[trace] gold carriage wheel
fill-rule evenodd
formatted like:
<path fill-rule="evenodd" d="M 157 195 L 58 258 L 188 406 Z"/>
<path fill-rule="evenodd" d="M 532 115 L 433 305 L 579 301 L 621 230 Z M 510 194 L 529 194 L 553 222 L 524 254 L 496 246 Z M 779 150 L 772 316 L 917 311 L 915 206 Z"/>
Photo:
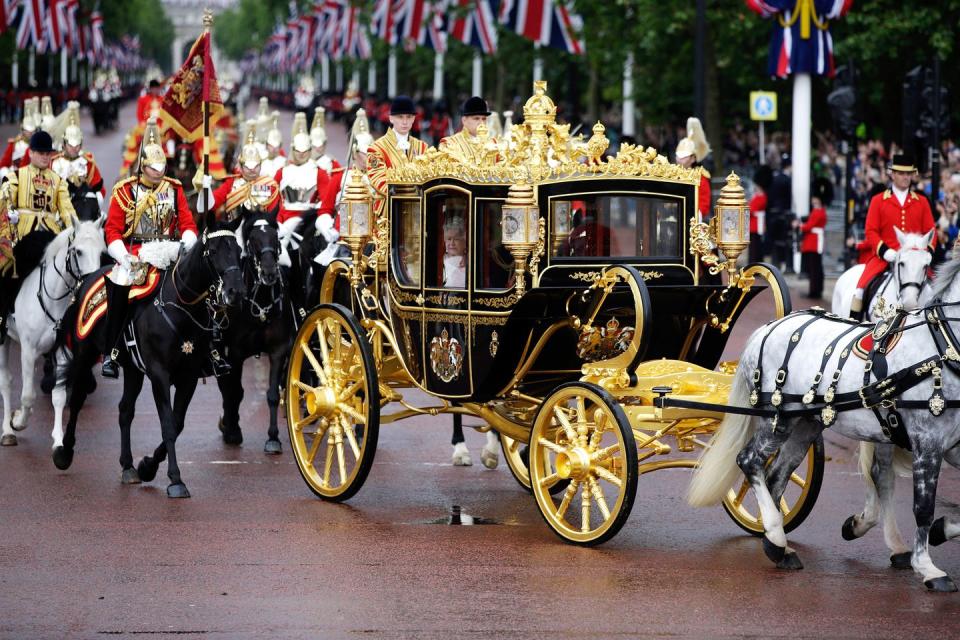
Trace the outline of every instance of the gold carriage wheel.
<path fill-rule="evenodd" d="M 780 503 L 780 509 L 784 520 L 783 525 L 786 532 L 790 532 L 800 526 L 812 510 L 820 491 L 824 470 L 824 448 L 822 436 L 818 436 L 817 440 L 810 446 L 804 459 L 792 473 Z M 764 534 L 764 529 L 758 506 L 750 485 L 742 476 L 735 486 L 728 491 L 722 502 L 725 511 L 740 528 L 753 535 L 760 536 Z"/>
<path fill-rule="evenodd" d="M 322 279 L 318 302 L 322 304 L 335 302 L 343 303 L 344 300 L 335 301 L 336 289 L 338 284 L 344 284 L 344 278 L 349 286 L 350 270 L 350 266 L 348 262 L 342 259 L 334 259 L 327 268 Z"/>
<path fill-rule="evenodd" d="M 377 374 L 370 345 L 355 316 L 339 304 L 321 304 L 306 318 L 293 344 L 288 371 L 285 402 L 290 442 L 302 477 L 315 494 L 325 500 L 342 501 L 351 497 L 360 489 L 371 468 L 378 440 L 380 403 Z"/>
<path fill-rule="evenodd" d="M 499 433 L 500 443 L 504 458 L 510 471 L 519 484 L 529 492 L 532 492 L 528 467 L 529 452 L 526 444 Z M 557 478 L 549 488 L 550 492 L 555 495 L 559 492 L 565 490 L 570 481 Z M 549 476 L 549 470 L 544 474 Z"/>
<path fill-rule="evenodd" d="M 530 469 L 533 492 L 542 516 L 555 533 L 569 542 L 584 546 L 600 544 L 616 534 L 628 518 L 636 495 L 638 468 L 636 445 L 629 422 L 620 405 L 604 390 L 590 383 L 573 382 L 560 386 L 548 396 L 538 411 L 531 434 L 530 449 Z M 559 496 L 551 495 L 550 488 L 559 480 L 568 480 L 569 484 Z"/>

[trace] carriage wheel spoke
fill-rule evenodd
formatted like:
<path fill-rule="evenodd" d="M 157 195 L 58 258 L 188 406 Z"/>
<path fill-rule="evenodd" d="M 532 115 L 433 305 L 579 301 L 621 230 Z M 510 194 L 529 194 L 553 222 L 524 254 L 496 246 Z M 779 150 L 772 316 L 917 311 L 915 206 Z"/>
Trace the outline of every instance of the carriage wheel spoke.
<path fill-rule="evenodd" d="M 357 391 L 362 387 L 363 383 L 362 381 L 355 381 L 342 391 L 338 396 L 338 401 L 343 401 L 356 395 Z"/>
<path fill-rule="evenodd" d="M 319 449 L 320 444 L 323 439 L 323 432 L 318 430 L 311 445 L 311 447 L 307 455 L 307 462 L 312 465 L 317 453 Z"/>
<path fill-rule="evenodd" d="M 318 340 L 323 360 L 326 364 L 330 360 L 329 349 L 329 345 L 327 341 L 327 336 L 330 329 L 327 325 L 326 321 L 318 320 L 316 325 L 318 337 Z"/>
<path fill-rule="evenodd" d="M 301 349 L 310 363 L 316 374 L 320 380 L 321 384 L 325 386 L 327 385 L 327 377 L 325 371 L 312 352 L 309 346 L 304 342 L 300 342 Z M 323 343 L 321 338 L 321 348 Z"/>
<path fill-rule="evenodd" d="M 592 471 L 595 475 L 619 488 L 622 488 L 622 482 L 620 478 L 605 468 L 598 466 L 592 468 Z"/>
<path fill-rule="evenodd" d="M 558 405 L 553 408 L 553 413 L 563 429 L 565 434 L 570 442 L 573 443 L 577 442 L 577 434 L 568 418 L 564 413 L 564 409 Z"/>
<path fill-rule="evenodd" d="M 306 416 L 301 419 L 294 422 L 293 427 L 294 431 L 300 431 L 306 426 L 311 423 L 315 422 L 312 416 Z"/>
<path fill-rule="evenodd" d="M 335 441 L 338 465 L 338 469 L 340 477 L 340 485 L 344 484 L 347 480 L 343 438 L 342 429 L 337 429 Z"/>
<path fill-rule="evenodd" d="M 337 409 L 351 418 L 358 424 L 366 425 L 366 419 L 364 415 L 358 412 L 351 406 L 345 402 L 337 403 Z"/>
<path fill-rule="evenodd" d="M 559 474 L 553 473 L 549 475 L 541 478 L 539 482 L 540 486 L 545 488 L 550 486 L 554 483 L 559 479 Z"/>
<path fill-rule="evenodd" d="M 805 488 L 807 484 L 807 480 L 801 476 L 794 472 L 790 477 L 790 481 L 795 484 L 801 488 Z"/>
<path fill-rule="evenodd" d="M 322 482 L 324 486 L 331 487 L 330 478 L 334 454 L 334 435 L 328 430 L 326 437 L 327 441 L 326 454 L 323 477 Z"/>
<path fill-rule="evenodd" d="M 784 498 L 780 498 L 779 507 L 782 514 L 785 515 L 789 513 L 790 509 L 789 505 Z"/>
<path fill-rule="evenodd" d="M 599 462 L 611 457 L 620 451 L 620 443 L 615 444 L 599 450 L 590 455 L 593 462 Z"/>
<path fill-rule="evenodd" d="M 589 476 L 589 483 L 595 500 L 603 516 L 605 521 L 610 519 L 610 512 L 604 495 L 601 486 L 593 476 Z"/>
<path fill-rule="evenodd" d="M 592 494 L 589 483 L 588 483 L 583 486 L 581 494 L 581 533 L 588 533 L 591 529 L 590 525 L 591 515 Z"/>
<path fill-rule="evenodd" d="M 336 362 L 341 363 L 343 362 L 343 345 L 344 337 L 340 326 L 338 326 L 334 338 L 334 353 L 333 357 Z"/>
<path fill-rule="evenodd" d="M 750 487 L 750 483 L 745 478 L 737 492 L 733 501 L 733 504 L 738 507 L 741 505 Z"/>
<path fill-rule="evenodd" d="M 353 426 L 349 424 L 344 415 L 340 415 L 340 421 L 354 457 L 355 461 L 359 460 L 360 456 L 360 449 L 355 436 Z"/>
<path fill-rule="evenodd" d="M 563 519 L 576 493 L 579 486 L 579 481 L 573 479 L 565 492 L 556 514 L 558 519 Z"/>
<path fill-rule="evenodd" d="M 560 446 L 553 442 L 541 437 L 537 441 L 538 445 L 550 450 L 557 454 L 564 453 L 565 450 Z"/>

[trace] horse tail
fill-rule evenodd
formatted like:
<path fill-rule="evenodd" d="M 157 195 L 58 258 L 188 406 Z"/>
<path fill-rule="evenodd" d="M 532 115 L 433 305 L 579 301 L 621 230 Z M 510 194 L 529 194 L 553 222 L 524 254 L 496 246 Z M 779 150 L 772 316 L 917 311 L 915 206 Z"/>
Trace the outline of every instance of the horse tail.
<path fill-rule="evenodd" d="M 736 462 L 737 456 L 753 435 L 755 429 L 754 416 L 727 413 L 707 447 L 699 459 L 687 492 L 687 502 L 693 506 L 709 506 L 718 504 L 726 493 L 738 479 L 741 472 Z M 751 374 L 759 346 L 761 333 L 757 332 L 748 345 L 737 369 L 731 388 L 728 401 L 729 406 L 747 407 L 752 386 Z"/>
<path fill-rule="evenodd" d="M 899 447 L 895 446 L 893 450 L 892 463 L 893 470 L 896 476 L 907 478 L 913 477 L 913 458 L 910 452 Z M 873 486 L 872 474 L 871 472 L 875 454 L 876 444 L 872 442 L 861 442 L 859 450 L 859 469 L 866 482 Z"/>

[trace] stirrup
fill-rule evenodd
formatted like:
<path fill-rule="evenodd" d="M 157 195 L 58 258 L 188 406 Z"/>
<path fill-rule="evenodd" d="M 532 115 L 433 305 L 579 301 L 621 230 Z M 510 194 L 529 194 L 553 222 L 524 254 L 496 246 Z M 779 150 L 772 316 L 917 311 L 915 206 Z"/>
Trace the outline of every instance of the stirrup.
<path fill-rule="evenodd" d="M 214 377 L 221 377 L 230 374 L 232 370 L 230 363 L 220 356 L 219 352 L 215 349 L 210 351 L 210 356 Z"/>
<path fill-rule="evenodd" d="M 119 367 L 117 361 L 111 357 L 108 357 L 103 360 L 101 371 L 101 375 L 106 378 L 110 378 L 115 379 L 119 378 Z"/>

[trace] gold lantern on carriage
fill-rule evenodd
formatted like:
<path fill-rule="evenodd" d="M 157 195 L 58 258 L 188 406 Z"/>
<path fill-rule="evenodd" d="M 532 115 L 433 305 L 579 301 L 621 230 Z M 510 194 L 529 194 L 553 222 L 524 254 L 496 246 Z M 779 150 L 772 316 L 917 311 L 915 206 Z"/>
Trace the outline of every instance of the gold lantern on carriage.
<path fill-rule="evenodd" d="M 722 252 L 726 260 L 726 267 L 732 283 L 736 278 L 736 264 L 739 256 L 749 245 L 749 208 L 740 179 L 735 173 L 731 172 L 726 179 L 726 185 L 721 189 L 719 198 L 715 207 L 715 214 L 713 220 L 713 231 L 717 246 Z"/>
<path fill-rule="evenodd" d="M 536 246 L 540 236 L 540 219 L 534 196 L 533 187 L 529 184 L 519 182 L 510 186 L 507 197 L 502 209 L 502 244 L 514 258 L 516 274 L 516 290 L 521 296 L 525 290 L 525 276 L 528 258 Z"/>
<path fill-rule="evenodd" d="M 355 284 L 359 284 L 362 272 L 361 261 L 361 251 L 371 238 L 373 228 L 372 215 L 372 199 L 359 171 L 352 169 L 347 172 L 343 198 L 338 206 L 338 212 L 340 219 L 341 240 L 349 247 L 353 258 L 352 279 Z"/>

